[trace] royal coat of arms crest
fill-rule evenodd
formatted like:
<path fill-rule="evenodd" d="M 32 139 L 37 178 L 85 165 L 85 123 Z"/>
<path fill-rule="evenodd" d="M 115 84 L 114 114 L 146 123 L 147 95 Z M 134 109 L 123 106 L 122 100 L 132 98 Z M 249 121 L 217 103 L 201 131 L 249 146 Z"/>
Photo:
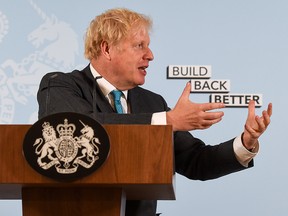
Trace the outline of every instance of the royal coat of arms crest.
<path fill-rule="evenodd" d="M 87 116 L 81 114 L 71 113 L 59 113 L 44 118 L 35 123 L 28 132 L 25 137 L 23 147 L 25 157 L 29 164 L 40 173 L 50 177 L 55 177 L 60 180 L 73 179 L 77 176 L 81 176 L 86 175 L 91 172 L 90 169 L 94 170 L 103 163 L 108 155 L 110 147 L 108 136 L 103 128 L 99 123 Z"/>

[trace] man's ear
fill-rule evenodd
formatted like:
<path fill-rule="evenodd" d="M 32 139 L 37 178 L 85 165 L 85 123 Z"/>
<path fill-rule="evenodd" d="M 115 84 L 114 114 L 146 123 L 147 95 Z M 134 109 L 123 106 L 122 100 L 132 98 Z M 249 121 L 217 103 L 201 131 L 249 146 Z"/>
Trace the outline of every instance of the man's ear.
<path fill-rule="evenodd" d="M 102 41 L 100 47 L 101 45 L 101 51 L 104 57 L 108 59 L 109 60 L 111 60 L 110 51 L 110 47 L 107 41 Z"/>

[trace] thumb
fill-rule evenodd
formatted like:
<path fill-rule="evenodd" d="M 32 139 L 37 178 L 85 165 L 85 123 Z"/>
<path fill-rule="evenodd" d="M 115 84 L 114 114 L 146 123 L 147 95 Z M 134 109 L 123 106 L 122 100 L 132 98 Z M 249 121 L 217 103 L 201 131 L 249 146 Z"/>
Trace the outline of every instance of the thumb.
<path fill-rule="evenodd" d="M 191 82 L 189 82 L 191 81 L 187 82 L 185 87 L 179 99 L 188 99 L 189 101 L 189 97 L 191 92 Z"/>

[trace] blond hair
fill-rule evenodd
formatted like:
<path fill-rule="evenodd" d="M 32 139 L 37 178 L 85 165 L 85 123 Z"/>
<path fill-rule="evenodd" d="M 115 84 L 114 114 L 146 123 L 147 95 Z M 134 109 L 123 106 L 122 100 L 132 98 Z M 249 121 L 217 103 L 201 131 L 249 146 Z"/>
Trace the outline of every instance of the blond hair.
<path fill-rule="evenodd" d="M 85 40 L 85 57 L 90 60 L 94 58 L 96 59 L 100 54 L 100 46 L 103 41 L 105 41 L 110 45 L 115 45 L 122 39 L 126 37 L 128 32 L 133 28 L 139 26 L 143 26 L 149 30 L 151 29 L 152 25 L 152 20 L 148 17 L 142 14 L 137 13 L 127 9 L 120 8 L 118 9 L 111 9 L 96 17 L 92 20 L 87 30 Z"/>

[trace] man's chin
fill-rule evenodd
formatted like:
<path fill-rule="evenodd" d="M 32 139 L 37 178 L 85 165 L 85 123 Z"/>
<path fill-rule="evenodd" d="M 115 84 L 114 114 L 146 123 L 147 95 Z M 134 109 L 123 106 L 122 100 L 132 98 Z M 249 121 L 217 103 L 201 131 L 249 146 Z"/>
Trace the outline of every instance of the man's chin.
<path fill-rule="evenodd" d="M 145 84 L 145 78 L 144 80 L 138 83 L 138 86 L 141 86 Z"/>

